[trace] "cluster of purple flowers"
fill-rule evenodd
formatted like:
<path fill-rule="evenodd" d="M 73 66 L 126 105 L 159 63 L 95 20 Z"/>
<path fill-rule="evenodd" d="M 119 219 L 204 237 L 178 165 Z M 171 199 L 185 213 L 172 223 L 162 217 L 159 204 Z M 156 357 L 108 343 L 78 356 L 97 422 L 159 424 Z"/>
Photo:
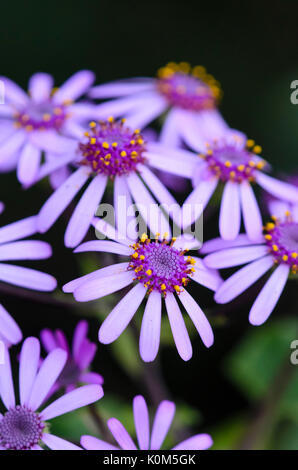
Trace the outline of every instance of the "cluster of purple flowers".
<path fill-rule="evenodd" d="M 46 233 L 69 205 L 81 194 L 78 202 L 72 204 L 72 213 L 65 232 L 65 245 L 76 253 L 89 252 L 111 253 L 118 261 L 64 284 L 63 292 L 72 293 L 77 303 L 95 300 L 131 286 L 101 324 L 98 336 L 100 343 L 109 344 L 116 340 L 128 326 L 145 298 L 145 304 L 140 333 L 140 355 L 144 362 L 154 361 L 158 353 L 164 303 L 174 341 L 181 358 L 186 361 L 192 357 L 192 346 L 182 312 L 187 313 L 207 348 L 214 343 L 213 331 L 205 314 L 187 288 L 193 281 L 215 293 L 214 300 L 218 303 L 229 303 L 270 270 L 270 276 L 251 307 L 249 321 L 256 326 L 264 323 L 272 312 L 290 276 L 298 273 L 298 184 L 295 178 L 280 180 L 266 174 L 272 168 L 261 156 L 262 148 L 242 132 L 230 128 L 217 109 L 222 95 L 219 83 L 202 66 L 192 67 L 186 63 L 170 63 L 158 71 L 157 78 L 139 78 L 119 81 L 93 87 L 95 75 L 87 70 L 76 73 L 59 88 L 54 88 L 52 76 L 39 72 L 31 77 L 27 93 L 8 78 L 0 77 L 5 87 L 5 104 L 0 105 L 0 174 L 16 169 L 18 179 L 25 190 L 48 176 L 52 192 L 37 214 L 0 228 L 0 281 L 39 291 L 54 291 L 57 281 L 49 274 L 9 263 L 14 261 L 47 259 L 53 252 L 46 242 L 24 238 Z M 87 339 L 88 325 L 84 320 L 77 325 L 71 348 L 62 330 L 41 332 L 41 341 L 47 353 L 46 358 L 41 358 L 39 340 L 29 337 L 23 342 L 19 364 L 19 404 L 16 404 L 10 362 L 10 348 L 22 340 L 21 330 L 9 313 L 0 304 L 0 340 L 4 347 L 4 359 L 0 365 L 0 398 L 6 410 L 0 417 L 0 449 L 41 449 L 44 445 L 51 449 L 81 449 L 75 445 L 49 433 L 48 420 L 101 399 L 103 395 L 103 376 L 90 370 L 97 347 Z M 139 449 L 160 449 L 174 416 L 175 405 L 165 400 L 159 406 L 150 432 L 148 408 L 142 395 L 133 400 L 134 420 Z M 201 216 L 215 192 L 221 196 L 218 227 L 220 237 L 204 242 L 188 232 Z M 107 424 L 117 444 L 113 445 L 90 436 L 82 436 L 81 447 L 87 449 L 138 449 L 123 425 L 113 417 Z M 105 191 L 113 187 L 114 225 L 97 216 L 98 205 L 105 200 Z M 200 434 L 181 442 L 173 449 L 203 449 L 212 446 L 210 435 Z M 178 205 L 170 190 L 175 186 L 177 177 L 188 180 L 193 187 L 182 205 Z M 128 210 L 134 203 L 145 225 L 145 232 L 128 231 Z M 257 185 L 262 188 L 271 220 L 265 224 L 254 189 Z M 159 117 L 162 123 L 159 135 L 155 136 L 147 127 Z M 92 227 L 106 239 L 83 241 Z M 225 281 L 218 270 L 243 266 Z M 173 225 L 182 229 L 179 236 L 173 235 Z M 0 213 L 5 208 L 0 202 Z"/>

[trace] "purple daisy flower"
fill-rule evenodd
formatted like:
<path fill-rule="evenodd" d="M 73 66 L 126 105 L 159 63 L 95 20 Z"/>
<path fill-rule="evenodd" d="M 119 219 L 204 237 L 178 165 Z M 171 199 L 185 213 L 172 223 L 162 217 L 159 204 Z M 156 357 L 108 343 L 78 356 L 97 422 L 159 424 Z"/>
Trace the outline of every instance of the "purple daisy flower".
<path fill-rule="evenodd" d="M 257 241 L 250 240 L 246 235 L 242 234 L 232 241 L 226 241 L 218 238 L 205 243 L 201 251 L 205 253 L 211 253 L 203 260 L 207 267 L 214 269 L 222 269 L 247 264 L 222 283 L 216 292 L 215 297 L 216 302 L 221 304 L 229 302 L 242 293 L 271 269 L 275 268 L 254 302 L 249 315 L 249 322 L 254 325 L 261 325 L 267 320 L 275 307 L 284 289 L 290 274 L 297 274 L 298 270 L 298 217 L 294 218 L 288 211 L 281 220 L 273 216 L 272 222 L 265 224 L 265 234 Z"/>
<path fill-rule="evenodd" d="M 6 77 L 0 77 L 5 87 L 5 99 L 6 103 L 0 106 L 0 171 L 8 171 L 16 167 L 19 181 L 26 187 L 34 182 L 41 165 L 42 152 L 45 152 L 46 159 L 52 160 L 56 157 L 73 149 L 72 136 L 76 134 L 76 127 L 80 121 L 93 119 L 94 105 L 85 102 L 77 103 L 73 102 L 87 92 L 94 81 L 94 74 L 90 71 L 85 70 L 76 73 L 71 77 L 58 89 L 53 89 L 53 77 L 45 73 L 37 73 L 29 79 L 29 96 L 19 86 Z"/>
<path fill-rule="evenodd" d="M 48 353 L 57 348 L 65 350 L 67 354 L 67 362 L 54 387 L 58 389 L 61 387 L 65 388 L 67 392 L 71 391 L 77 387 L 81 383 L 102 385 L 104 381 L 103 377 L 100 374 L 89 371 L 89 367 L 95 355 L 97 348 L 95 344 L 89 341 L 87 337 L 88 329 L 88 323 L 85 321 L 80 321 L 76 327 L 73 338 L 72 346 L 71 350 L 64 334 L 60 329 L 53 332 L 48 329 L 41 330 L 41 340 L 43 345 Z"/>
<path fill-rule="evenodd" d="M 92 436 L 82 436 L 81 441 L 81 445 L 88 450 L 159 450 L 163 444 L 169 430 L 175 414 L 175 403 L 165 400 L 161 402 L 157 409 L 150 434 L 150 424 L 148 407 L 143 396 L 139 395 L 133 399 L 133 409 L 134 421 L 138 444 L 137 446 L 121 422 L 117 418 L 112 418 L 107 421 L 108 427 L 118 446 L 115 446 Z M 205 450 L 212 446 L 213 442 L 211 436 L 207 434 L 198 434 L 183 441 L 172 448 L 172 450 Z"/>
<path fill-rule="evenodd" d="M 195 149 L 201 152 L 197 161 L 192 170 L 194 189 L 185 201 L 184 205 L 199 209 L 184 213 L 183 222 L 184 228 L 192 224 L 201 214 L 203 210 L 207 205 L 212 195 L 220 182 L 224 184 L 219 220 L 219 231 L 222 238 L 226 240 L 233 240 L 239 235 L 242 213 L 245 230 L 250 240 L 258 240 L 262 233 L 262 220 L 259 207 L 252 188 L 252 184 L 256 183 L 273 196 L 294 203 L 298 203 L 298 188 L 286 182 L 280 181 L 262 172 L 267 163 L 259 155 L 262 149 L 251 140 L 247 140 L 244 135 L 237 131 L 229 130 L 209 144 L 204 144 L 198 137 Z"/>
<path fill-rule="evenodd" d="M 116 264 L 103 268 L 67 283 L 63 288 L 64 292 L 72 293 L 77 301 L 82 302 L 98 299 L 124 288 L 134 283 L 133 287 L 120 301 L 104 321 L 99 330 L 99 341 L 104 344 L 110 344 L 118 338 L 128 325 L 147 294 L 147 300 L 140 335 L 140 355 L 144 361 L 149 362 L 154 360 L 159 350 L 162 304 L 164 299 L 173 337 L 179 354 L 183 360 L 189 360 L 192 355 L 192 347 L 179 305 L 174 294 L 179 294 L 178 297 L 195 326 L 205 346 L 210 347 L 214 341 L 212 329 L 206 317 L 197 303 L 184 288 L 191 279 L 208 288 L 215 291 L 221 283 L 221 279 L 217 271 L 206 268 L 201 259 L 185 255 L 188 249 L 198 247 L 198 240 L 186 240 L 184 236 L 170 241 L 165 239 L 159 241 L 158 234 L 155 240 L 150 240 L 145 234 L 131 245 L 131 241 L 115 231 L 111 226 L 99 219 L 96 224 L 96 229 L 115 241 L 98 240 L 87 242 L 76 248 L 75 252 L 97 251 L 109 252 L 128 257 L 127 261 Z"/>
<path fill-rule="evenodd" d="M 124 234 L 127 224 L 127 208 L 131 207 L 134 201 L 147 225 L 154 234 L 159 231 L 171 233 L 168 217 L 165 216 L 158 206 L 158 201 L 178 225 L 181 225 L 180 207 L 174 198 L 150 168 L 162 170 L 190 178 L 197 159 L 192 153 L 185 150 L 176 149 L 172 150 L 155 142 L 145 142 L 138 129 L 132 130 L 124 124 L 123 120 L 116 121 L 111 117 L 107 121 L 91 122 L 87 133 L 82 129 L 78 134 L 77 151 L 73 153 L 73 162 L 75 170 L 58 188 L 50 197 L 42 207 L 38 217 L 38 229 L 42 234 L 50 228 L 80 190 L 89 182 L 69 221 L 65 235 L 65 246 L 70 247 L 75 247 L 82 241 L 88 230 L 95 213 L 101 201 L 109 180 L 114 182 L 114 204 L 116 224 Z M 41 178 L 58 167 L 51 162 L 44 166 L 46 171 L 42 172 Z M 65 165 L 65 161 L 60 161 L 61 169 Z M 118 203 L 124 200 L 124 208 Z"/>
<path fill-rule="evenodd" d="M 168 110 L 162 129 L 161 140 L 164 144 L 177 147 L 187 132 L 188 122 L 206 137 L 210 138 L 217 134 L 227 127 L 217 108 L 221 95 L 220 84 L 201 66 L 191 67 L 186 63 L 169 63 L 158 71 L 158 78 L 154 79 L 144 78 L 117 81 L 94 87 L 90 92 L 91 98 L 117 98 L 101 104 L 97 108 L 98 113 L 101 118 L 105 118 L 110 115 L 128 117 L 133 127 L 144 127 Z"/>
<path fill-rule="evenodd" d="M 7 411 L 0 415 L 0 450 L 42 450 L 41 443 L 53 450 L 79 450 L 79 447 L 48 432 L 48 424 L 49 420 L 97 401 L 103 397 L 103 388 L 99 385 L 88 385 L 81 387 L 62 396 L 47 406 L 42 411 L 38 411 L 65 366 L 67 359 L 67 353 L 59 348 L 54 349 L 43 362 L 40 368 L 40 342 L 35 338 L 31 337 L 26 339 L 23 344 L 20 357 L 19 374 L 19 391 L 20 403 L 16 404 L 9 353 L 6 348 L 4 364 L 0 366 L 0 397 Z"/>

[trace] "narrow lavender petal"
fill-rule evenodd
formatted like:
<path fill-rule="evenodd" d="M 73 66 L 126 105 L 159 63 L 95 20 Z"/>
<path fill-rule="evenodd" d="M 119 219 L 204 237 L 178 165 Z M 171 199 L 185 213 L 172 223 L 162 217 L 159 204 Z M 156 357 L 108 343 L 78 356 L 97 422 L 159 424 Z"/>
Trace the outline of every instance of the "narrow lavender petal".
<path fill-rule="evenodd" d="M 71 174 L 71 169 L 66 166 L 64 166 L 54 171 L 49 175 L 49 179 L 50 185 L 51 186 L 53 190 L 55 190 L 64 183 L 64 182 Z"/>
<path fill-rule="evenodd" d="M 176 175 L 187 178 L 191 178 L 195 169 L 197 162 L 192 159 L 187 160 L 182 158 L 177 158 L 174 153 L 171 155 L 159 152 L 158 149 L 152 148 L 152 142 L 148 147 L 148 151 L 144 152 L 144 155 L 148 162 L 149 166 L 154 168 L 160 170 Z"/>
<path fill-rule="evenodd" d="M 18 286 L 23 287 L 34 290 L 43 291 L 51 291 L 56 288 L 57 282 L 54 277 L 48 274 L 35 270 L 18 266 L 4 264 L 0 263 L 0 279 L 4 282 L 10 283 Z"/>
<path fill-rule="evenodd" d="M 6 341 L 9 345 L 12 344 L 16 344 L 20 342 L 22 338 L 22 333 L 19 327 L 15 321 L 12 317 L 0 303 L 0 337 L 4 337 Z"/>
<path fill-rule="evenodd" d="M 292 212 L 292 208 L 290 203 L 289 202 L 273 199 L 272 199 L 267 204 L 270 215 L 274 215 L 282 220 L 287 212 Z"/>
<path fill-rule="evenodd" d="M 192 356 L 192 346 L 190 341 L 188 332 L 185 325 L 184 320 L 177 302 L 173 293 L 168 293 L 165 299 L 166 308 L 173 336 L 178 352 L 180 356 L 184 361 L 188 361 Z"/>
<path fill-rule="evenodd" d="M 122 96 L 131 95 L 145 91 L 152 90 L 154 87 L 154 81 L 151 79 L 141 79 L 137 80 L 120 80 L 111 82 L 93 87 L 89 92 L 89 96 L 93 98 L 102 98 L 100 99 L 109 98 L 120 97 Z"/>
<path fill-rule="evenodd" d="M 102 385 L 104 384 L 104 380 L 103 376 L 97 373 L 93 372 L 85 372 L 87 373 L 82 373 L 80 376 L 80 382 L 90 384 L 95 384 Z"/>
<path fill-rule="evenodd" d="M 128 433 L 120 421 L 115 418 L 112 418 L 107 421 L 107 424 L 117 443 L 118 443 L 122 450 L 137 450 L 137 449 L 133 441 Z"/>
<path fill-rule="evenodd" d="M 85 191 L 76 207 L 68 224 L 65 236 L 65 246 L 72 248 L 78 245 L 82 240 L 86 234 L 90 226 L 92 219 L 101 200 L 105 190 L 107 182 L 107 177 L 99 174 L 91 182 Z"/>
<path fill-rule="evenodd" d="M 259 207 L 253 191 L 250 184 L 246 181 L 243 181 L 240 185 L 240 196 L 245 229 L 248 236 L 251 240 L 258 241 L 262 235 L 263 228 L 262 219 Z"/>
<path fill-rule="evenodd" d="M 42 131 L 34 131 L 30 133 L 29 138 L 30 142 L 41 150 L 55 154 L 60 155 L 64 155 L 68 153 L 75 152 L 77 148 L 77 141 L 73 139 L 68 138 L 58 134 L 55 130 L 48 130 Z"/>
<path fill-rule="evenodd" d="M 5 90 L 5 97 L 8 102 L 12 103 L 17 105 L 24 106 L 28 103 L 29 99 L 29 96 L 14 82 L 6 77 L 0 76 L 0 80 L 4 82 Z"/>
<path fill-rule="evenodd" d="M 48 420 L 67 413 L 80 408 L 86 406 L 99 400 L 103 397 L 104 393 L 102 387 L 99 385 L 85 385 L 66 394 L 59 398 L 47 407 L 42 411 L 42 418 L 47 421 Z"/>
<path fill-rule="evenodd" d="M 88 327 L 88 322 L 83 320 L 78 323 L 75 329 L 74 336 L 73 335 L 72 352 L 73 356 L 76 360 L 79 356 L 80 351 L 83 343 L 86 339 L 87 337 Z"/>
<path fill-rule="evenodd" d="M 82 370 L 86 370 L 90 365 L 96 353 L 97 348 L 96 344 L 92 343 L 87 340 L 86 339 L 81 348 L 80 354 L 77 358 L 77 363 L 81 371 Z"/>
<path fill-rule="evenodd" d="M 109 344 L 116 340 L 122 333 L 128 325 L 136 312 L 145 296 L 147 289 L 141 284 L 137 284 L 121 299 L 104 321 L 99 330 L 99 341 L 104 344 Z"/>
<path fill-rule="evenodd" d="M 99 252 L 108 252 L 125 256 L 130 256 L 133 252 L 132 248 L 122 244 L 111 241 L 99 240 L 95 240 L 97 241 L 92 241 L 86 242 L 76 248 L 74 251 L 76 253 L 92 251 Z"/>
<path fill-rule="evenodd" d="M 61 103 L 68 100 L 75 100 L 87 92 L 92 85 L 95 79 L 94 73 L 88 70 L 83 70 L 76 73 L 69 78 L 58 90 L 55 94 L 53 100 L 56 103 Z"/>
<path fill-rule="evenodd" d="M 133 113 L 126 115 L 126 119 L 127 125 L 133 129 L 136 128 L 141 128 L 146 127 L 149 123 L 153 121 L 165 111 L 167 107 L 167 102 L 164 97 L 156 95 L 151 97 L 143 107 Z"/>
<path fill-rule="evenodd" d="M 222 279 L 217 271 L 213 269 L 207 268 L 206 270 L 206 266 L 201 269 L 201 264 L 203 263 L 199 259 L 194 257 L 194 258 L 196 262 L 195 267 L 195 271 L 190 277 L 190 279 L 192 279 L 196 282 L 214 291 L 216 291 L 222 283 Z"/>
<path fill-rule="evenodd" d="M 167 114 L 163 124 L 159 139 L 162 145 L 170 147 L 177 148 L 181 146 L 181 138 L 178 127 L 177 118 L 177 110 L 173 107 Z"/>
<path fill-rule="evenodd" d="M 57 348 L 57 343 L 55 338 L 54 335 L 51 330 L 47 329 L 45 329 L 41 331 L 40 335 L 42 344 L 45 349 L 48 353 Z"/>
<path fill-rule="evenodd" d="M 79 121 L 78 123 L 79 118 L 77 115 L 77 120 L 75 120 L 72 116 L 72 120 L 68 120 L 64 123 L 63 128 L 63 134 L 70 138 L 76 139 L 81 141 L 84 137 L 84 133 L 86 129 Z M 90 115 L 88 119 L 89 121 L 92 115 L 90 112 Z"/>
<path fill-rule="evenodd" d="M 81 448 L 72 443 L 52 434 L 44 433 L 42 439 L 42 440 L 46 445 L 48 447 L 52 450 L 82 450 Z"/>
<path fill-rule="evenodd" d="M 21 147 L 22 147 L 26 140 L 26 136 L 25 131 L 21 130 L 19 130 L 14 133 L 11 137 L 0 144 L 0 164 L 4 163 L 6 160 L 10 158 L 15 154 L 20 151 Z"/>
<path fill-rule="evenodd" d="M 209 268 L 220 269 L 227 268 L 244 264 L 255 260 L 264 256 L 268 253 L 268 247 L 265 245 L 252 245 L 252 246 L 233 248 L 228 249 L 208 255 L 204 260 L 204 262 Z"/>
<path fill-rule="evenodd" d="M 177 121 L 179 130 L 182 137 L 187 146 L 197 152 L 201 152 L 205 151 L 206 147 L 206 140 L 199 131 L 202 130 L 198 127 L 197 123 L 193 117 L 193 113 L 182 109 L 176 110 L 177 116 Z"/>
<path fill-rule="evenodd" d="M 86 168 L 80 168 L 67 179 L 50 197 L 42 207 L 39 213 L 38 218 L 38 228 L 41 233 L 45 232 L 50 228 L 76 195 L 85 183 L 89 177 L 89 173 Z"/>
<path fill-rule="evenodd" d="M 130 239 L 123 233 L 119 230 L 119 226 L 118 229 L 117 229 L 111 225 L 103 219 L 96 217 L 95 217 L 92 222 L 92 223 L 96 230 L 97 231 L 104 235 L 108 238 L 113 240 L 119 243 L 130 246 L 135 239 L 135 238 Z"/>
<path fill-rule="evenodd" d="M 17 175 L 18 179 L 25 187 L 33 183 L 37 176 L 41 159 L 41 151 L 36 147 L 29 142 L 26 143 L 21 151 L 19 160 L 17 168 Z"/>
<path fill-rule="evenodd" d="M 119 450 L 119 448 L 99 439 L 95 437 L 86 435 L 81 436 L 81 446 L 87 450 Z"/>
<path fill-rule="evenodd" d="M 49 353 L 43 362 L 36 376 L 29 398 L 27 398 L 27 403 L 29 408 L 33 410 L 37 410 L 43 402 L 46 397 L 62 371 L 66 363 L 67 359 L 67 353 L 63 349 L 57 348 Z"/>
<path fill-rule="evenodd" d="M 76 154 L 73 152 L 69 152 L 65 155 L 55 155 L 55 159 L 51 158 L 51 159 L 47 158 L 45 163 L 40 167 L 38 174 L 34 183 L 38 182 L 47 176 L 50 176 L 52 185 L 52 176 L 55 172 L 58 173 L 55 180 L 56 185 L 57 186 L 53 185 L 54 189 L 57 187 L 61 186 L 70 175 L 71 174 L 68 165 L 72 163 L 75 163 L 76 159 Z M 48 156 L 49 154 L 47 151 L 46 155 Z M 67 177 L 64 177 L 66 173 Z M 62 178 L 60 177 L 62 173 Z M 64 174 L 61 172 L 65 172 Z"/>
<path fill-rule="evenodd" d="M 26 218 L 10 224 L 0 228 L 0 244 L 12 241 L 30 236 L 36 233 L 37 229 L 37 216 L 32 216 L 27 218 Z"/>
<path fill-rule="evenodd" d="M 251 263 L 243 268 L 236 272 L 223 283 L 218 290 L 215 295 L 215 301 L 220 304 L 229 302 L 235 298 L 243 292 L 265 274 L 274 264 L 274 260 L 272 256 L 268 255 Z"/>
<path fill-rule="evenodd" d="M 230 240 L 234 240 L 239 233 L 240 229 L 241 220 L 240 201 L 239 184 L 229 181 L 225 185 L 222 198 L 220 211 L 219 222 L 219 228 L 220 234 L 223 239 Z"/>
<path fill-rule="evenodd" d="M 298 202 L 298 189 L 297 187 L 283 181 L 278 180 L 261 172 L 256 172 L 256 180 L 259 185 L 265 190 L 277 198 L 283 200 L 291 202 L 296 203 Z"/>
<path fill-rule="evenodd" d="M 172 450 L 204 450 L 209 448 L 213 445 L 213 441 L 210 435 L 206 434 L 200 434 L 193 436 L 183 441 L 174 447 L 173 448 Z"/>
<path fill-rule="evenodd" d="M 8 104 L 1 104 L 0 109 L 0 114 L 1 118 L 8 118 L 6 117 L 12 118 L 14 114 L 14 110 L 12 106 Z"/>
<path fill-rule="evenodd" d="M 20 241 L 9 243 L 4 244 L 0 246 L 0 261 L 15 260 L 26 260 L 47 259 L 52 255 L 52 251 L 51 247 L 48 243 L 40 241 L 32 240 L 26 240 L 24 241 Z"/>
<path fill-rule="evenodd" d="M 120 263 L 108 266 L 95 271 L 74 280 L 69 282 L 63 286 L 62 290 L 67 293 L 71 293 L 75 291 L 78 287 L 82 285 L 86 282 L 104 277 L 109 277 L 115 274 L 119 274 L 127 271 L 129 265 L 128 261 L 123 263 Z"/>
<path fill-rule="evenodd" d="M 138 165 L 139 170 L 142 178 L 152 193 L 160 204 L 165 205 L 165 209 L 173 219 L 176 224 L 179 225 L 181 224 L 181 213 L 179 204 L 160 180 L 149 168 L 144 165 Z M 171 208 L 170 212 L 166 209 Z"/>
<path fill-rule="evenodd" d="M 160 233 L 163 235 L 165 233 L 171 234 L 171 228 L 169 222 L 149 192 L 146 188 L 141 180 L 137 174 L 132 173 L 127 177 L 127 181 L 129 188 L 130 192 L 141 214 L 147 225 L 153 233 L 153 234 Z"/>
<path fill-rule="evenodd" d="M 30 78 L 29 82 L 29 86 L 28 86 L 31 98 L 37 103 L 41 103 L 46 101 L 49 99 L 51 91 L 52 90 L 54 81 L 52 76 L 48 74 L 44 73 L 36 73 Z"/>
<path fill-rule="evenodd" d="M 130 270 L 126 272 L 122 272 L 118 274 L 102 277 L 104 278 L 95 279 L 85 282 L 76 289 L 75 288 L 74 295 L 75 299 L 79 302 L 84 302 L 93 300 L 98 299 L 122 289 L 132 283 L 134 275 Z"/>
<path fill-rule="evenodd" d="M 192 191 L 185 201 L 182 208 L 183 220 L 182 224 L 183 228 L 189 227 L 193 222 L 197 220 L 202 213 L 209 201 L 216 188 L 218 183 L 218 179 L 212 176 L 212 179 L 200 182 L 198 186 Z"/>
<path fill-rule="evenodd" d="M 119 231 L 121 233 L 125 234 L 129 239 L 136 240 L 138 235 L 137 232 L 137 228 L 128 222 L 130 222 L 130 216 L 129 211 L 133 204 L 132 200 L 127 183 L 126 179 L 126 175 L 122 176 L 117 175 L 114 182 L 114 197 L 115 225 Z"/>
<path fill-rule="evenodd" d="M 154 420 L 152 430 L 150 448 L 152 450 L 158 450 L 160 449 L 169 430 L 175 414 L 175 404 L 172 402 L 166 400 L 161 402 L 157 410 Z"/>
<path fill-rule="evenodd" d="M 89 102 L 79 102 L 81 103 L 76 103 L 68 107 L 68 111 L 71 115 L 72 121 L 75 120 L 79 121 L 84 120 L 88 120 L 92 119 L 93 116 L 95 111 L 95 105 Z M 67 120 L 66 124 L 71 121 Z M 82 125 L 81 129 L 83 130 L 84 128 Z M 82 137 L 84 133 L 82 133 L 80 137 Z M 75 123 L 78 124 L 78 122 Z"/>
<path fill-rule="evenodd" d="M 249 318 L 250 323 L 254 325 L 260 325 L 264 323 L 268 318 L 272 312 L 276 305 L 281 295 L 289 276 L 290 268 L 287 264 L 280 264 L 276 269 L 264 286 L 255 301 L 250 311 Z"/>
<path fill-rule="evenodd" d="M 7 410 L 15 406 L 15 397 L 13 380 L 12 376 L 10 358 L 8 350 L 5 346 L 4 349 L 4 364 L 0 364 L 0 396 L 3 403 Z"/>
<path fill-rule="evenodd" d="M 200 251 L 203 254 L 213 253 L 215 251 L 241 246 L 255 245 L 257 242 L 250 240 L 246 234 L 239 234 L 235 240 L 224 240 L 219 237 L 208 241 L 204 243 Z M 259 243 L 264 243 L 263 235 L 258 242 Z"/>
<path fill-rule="evenodd" d="M 131 112 L 137 111 L 147 105 L 150 100 L 156 98 L 156 94 L 154 90 L 154 92 L 144 92 L 136 95 L 114 99 L 96 106 L 96 113 L 95 117 L 99 119 L 105 119 L 110 116 L 117 118 L 121 116 L 126 115 Z"/>
<path fill-rule="evenodd" d="M 32 337 L 26 339 L 23 344 L 20 356 L 19 377 L 19 385 L 20 399 L 21 405 L 25 405 L 28 403 L 31 393 L 34 382 L 36 378 L 37 373 L 40 359 L 40 344 L 37 338 Z"/>
<path fill-rule="evenodd" d="M 205 346 L 209 348 L 214 343 L 214 337 L 212 329 L 210 324 L 206 316 L 197 303 L 189 293 L 185 290 L 179 294 L 179 298 L 196 328 Z"/>
<path fill-rule="evenodd" d="M 150 424 L 149 423 L 149 414 L 146 402 L 143 396 L 139 395 L 133 398 L 133 410 L 136 433 L 140 450 L 149 450 L 150 429 L 149 428 Z"/>
<path fill-rule="evenodd" d="M 161 317 L 162 307 L 162 303 L 161 294 L 156 291 L 152 291 L 149 296 L 146 305 L 142 321 L 141 329 L 140 334 L 140 340 L 139 344 L 140 354 L 144 362 L 152 362 L 156 357 L 158 352 L 160 341 Z"/>

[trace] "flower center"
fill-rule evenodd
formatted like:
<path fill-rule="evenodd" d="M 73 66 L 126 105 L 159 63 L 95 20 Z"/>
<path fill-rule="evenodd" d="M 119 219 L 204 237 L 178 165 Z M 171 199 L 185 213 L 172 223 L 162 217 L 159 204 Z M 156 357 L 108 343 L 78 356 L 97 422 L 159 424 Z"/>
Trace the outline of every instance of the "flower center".
<path fill-rule="evenodd" d="M 94 122 L 90 122 L 90 131 L 84 134 L 88 139 L 88 143 L 81 143 L 79 147 L 83 157 L 81 164 L 90 166 L 94 173 L 101 173 L 107 175 L 112 179 L 117 175 L 121 175 L 136 171 L 138 163 L 143 163 L 145 160 L 142 154 L 146 149 L 144 141 L 138 129 L 133 131 L 124 125 L 125 119 L 115 122 L 112 117 L 105 121 L 100 121 L 98 124 Z"/>
<path fill-rule="evenodd" d="M 25 128 L 25 130 L 29 132 L 35 130 L 48 130 L 50 129 L 59 130 L 68 116 L 66 107 L 71 103 L 66 102 L 62 105 L 55 105 L 49 100 L 42 103 L 35 103 L 31 101 L 23 110 L 15 113 L 15 126 L 18 128 Z"/>
<path fill-rule="evenodd" d="M 198 155 L 205 160 L 212 173 L 213 173 L 224 182 L 231 180 L 237 182 L 241 182 L 246 179 L 252 182 L 255 180 L 255 169 L 261 170 L 265 165 L 267 163 L 257 155 L 262 150 L 260 146 L 255 144 L 253 140 L 247 140 L 245 146 L 243 146 L 243 140 L 239 135 L 234 135 L 232 139 L 227 143 L 224 139 L 220 140 L 214 140 L 212 144 L 207 144 L 207 150 L 205 154 Z"/>
<path fill-rule="evenodd" d="M 285 263 L 289 265 L 293 274 L 296 274 L 298 270 L 298 223 L 292 221 L 289 213 L 287 211 L 287 220 L 282 222 L 279 221 L 276 217 L 272 217 L 273 221 L 266 224 L 265 229 L 265 239 L 270 251 L 273 255 L 277 263 Z"/>
<path fill-rule="evenodd" d="M 140 281 L 144 286 L 148 288 L 149 294 L 152 290 L 156 290 L 166 295 L 167 292 L 180 292 L 182 287 L 187 285 L 189 281 L 189 277 L 195 270 L 193 266 L 195 263 L 192 257 L 184 257 L 185 251 L 180 251 L 172 246 L 175 241 L 175 237 L 169 242 L 165 239 L 160 242 L 157 235 L 155 241 L 151 241 L 144 233 L 140 240 L 133 245 L 134 252 L 131 256 L 129 268 L 134 270 L 136 274 L 136 279 Z"/>
<path fill-rule="evenodd" d="M 216 107 L 221 95 L 221 91 L 219 83 L 211 75 L 207 73 L 204 67 L 198 66 L 191 68 L 189 64 L 181 62 L 180 64 L 170 63 L 158 71 L 158 89 L 167 99 L 171 105 L 194 111 L 199 111 Z"/>
<path fill-rule="evenodd" d="M 41 440 L 43 434 L 43 430 L 45 426 L 38 414 L 23 406 L 18 405 L 5 413 L 2 419 L 0 419 L 0 445 L 5 448 L 11 450 L 29 450 Z"/>

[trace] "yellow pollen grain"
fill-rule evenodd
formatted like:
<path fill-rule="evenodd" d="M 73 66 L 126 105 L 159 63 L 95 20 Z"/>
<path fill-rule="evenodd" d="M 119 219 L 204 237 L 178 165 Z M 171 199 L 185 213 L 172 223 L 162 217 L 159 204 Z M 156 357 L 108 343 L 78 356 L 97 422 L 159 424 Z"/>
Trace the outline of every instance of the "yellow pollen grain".
<path fill-rule="evenodd" d="M 89 132 L 84 132 L 84 136 L 89 137 L 90 133 L 89 135 Z"/>
<path fill-rule="evenodd" d="M 248 139 L 246 143 L 247 147 L 253 147 L 255 143 L 255 141 L 251 139 Z"/>
<path fill-rule="evenodd" d="M 51 117 L 51 115 L 47 113 L 43 114 L 43 120 L 47 122 L 50 121 Z"/>
<path fill-rule="evenodd" d="M 270 241 L 272 238 L 272 236 L 268 234 L 266 236 L 265 234 L 265 239 Z"/>
<path fill-rule="evenodd" d="M 291 257 L 295 259 L 298 257 L 298 253 L 294 252 L 292 254 L 291 252 Z"/>
<path fill-rule="evenodd" d="M 90 140 L 90 144 L 95 144 L 96 142 L 96 138 L 92 137 Z"/>
<path fill-rule="evenodd" d="M 112 147 L 116 148 L 118 145 L 118 143 L 117 142 L 113 142 L 112 145 Z"/>
<path fill-rule="evenodd" d="M 103 142 L 102 145 L 103 148 L 108 149 L 109 149 L 109 143 L 107 142 Z"/>
<path fill-rule="evenodd" d="M 175 285 L 174 288 L 176 292 L 180 292 L 180 286 L 179 285 Z"/>
<path fill-rule="evenodd" d="M 122 150 L 124 151 L 121 151 L 120 155 L 122 156 L 120 157 L 126 157 L 127 155 L 126 151 Z"/>
<path fill-rule="evenodd" d="M 149 268 L 146 272 L 146 274 L 150 276 L 151 274 L 152 276 L 152 270 L 150 269 Z"/>
<path fill-rule="evenodd" d="M 143 233 L 141 237 L 141 242 L 145 242 L 146 241 L 148 237 L 146 233 Z"/>
<path fill-rule="evenodd" d="M 145 256 L 144 255 L 140 255 L 139 259 L 142 260 L 146 259 L 145 258 Z"/>
<path fill-rule="evenodd" d="M 130 143 L 132 145 L 136 144 L 135 143 L 135 140 L 131 140 Z"/>
<path fill-rule="evenodd" d="M 136 259 L 137 257 L 138 259 L 138 255 L 139 256 L 137 252 L 134 252 L 132 256 L 132 257 Z"/>
<path fill-rule="evenodd" d="M 111 123 L 114 122 L 114 118 L 111 116 L 107 118 L 107 121 Z M 123 123 L 123 120 L 122 121 Z"/>
<path fill-rule="evenodd" d="M 166 286 L 167 285 L 163 284 L 160 286 L 162 291 L 166 290 Z"/>
<path fill-rule="evenodd" d="M 95 128 L 96 127 L 96 123 L 93 121 L 89 123 L 89 127 L 91 128 Z"/>
<path fill-rule="evenodd" d="M 263 148 L 259 145 L 255 145 L 253 148 L 253 152 L 257 154 L 261 153 L 262 149 Z"/>
<path fill-rule="evenodd" d="M 276 245 L 272 245 L 272 247 L 273 251 L 277 252 L 278 250 L 278 246 Z"/>
<path fill-rule="evenodd" d="M 283 258 L 282 256 L 283 261 L 288 261 L 288 256 L 287 255 L 283 255 Z"/>
<path fill-rule="evenodd" d="M 228 161 L 225 161 L 224 165 L 227 167 L 231 167 L 231 165 L 232 165 L 230 161 L 226 160 Z"/>
<path fill-rule="evenodd" d="M 243 165 L 240 165 L 236 168 L 240 171 L 244 171 L 245 167 L 245 165 L 241 164 Z"/>

